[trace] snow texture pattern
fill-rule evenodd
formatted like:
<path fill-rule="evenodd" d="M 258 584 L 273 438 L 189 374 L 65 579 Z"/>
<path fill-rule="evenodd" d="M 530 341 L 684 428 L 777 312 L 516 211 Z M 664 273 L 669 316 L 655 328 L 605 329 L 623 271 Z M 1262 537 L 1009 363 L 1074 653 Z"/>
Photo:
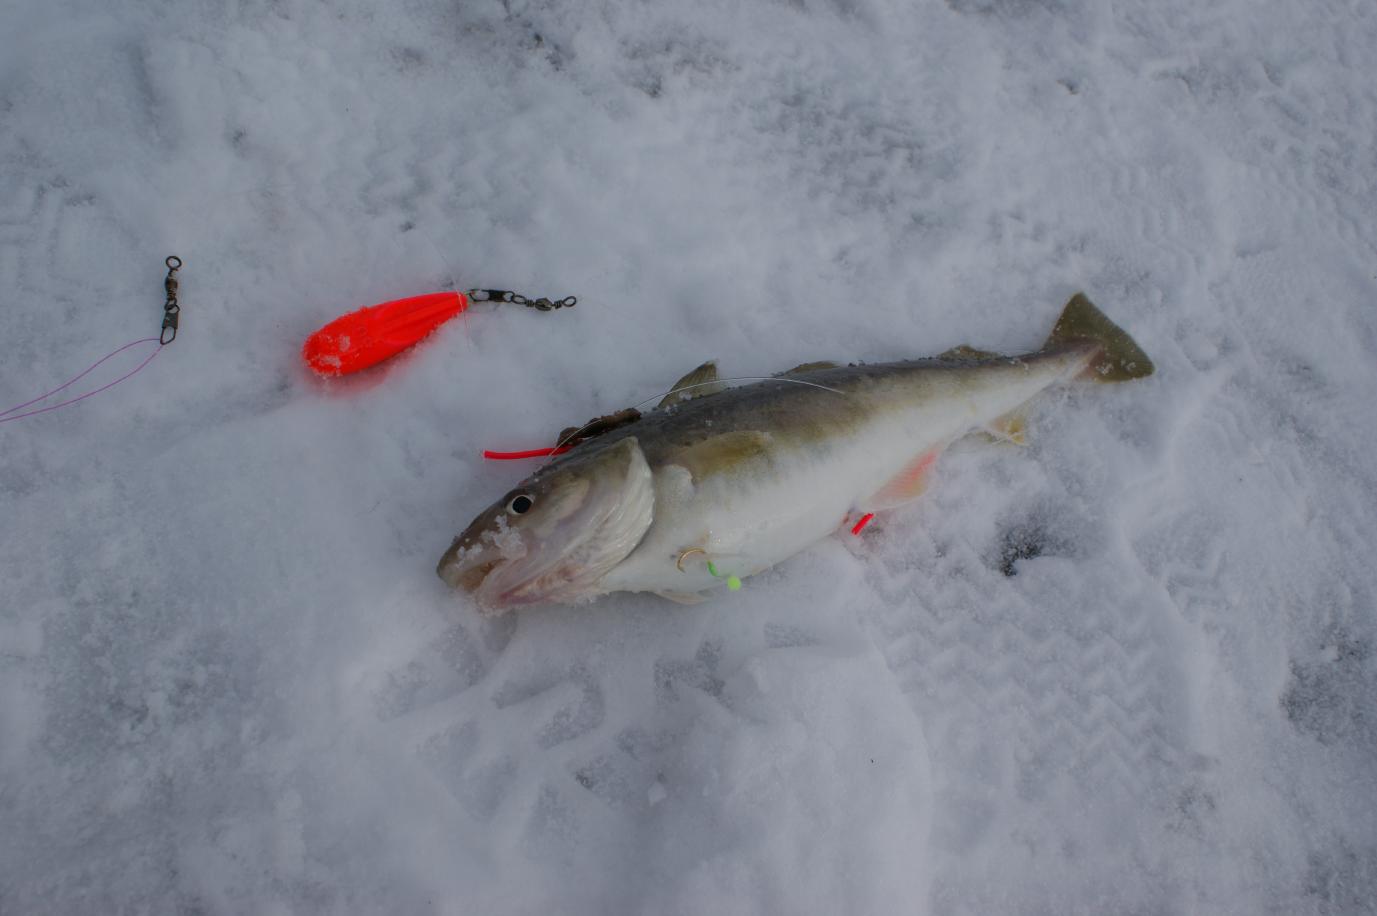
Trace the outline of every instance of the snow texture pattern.
<path fill-rule="evenodd" d="M 25 401 L 121 343 L 157 330 L 165 255 L 181 255 L 182 333 L 148 370 L 92 400 L 0 429 L 0 913 L 1092 913 L 1345 914 L 1377 911 L 1377 409 L 1377 7 L 1368 0 L 923 0 L 476 2 L 17 0 L 0 11 L 0 406 Z M 644 595 L 484 621 L 432 571 L 454 533 L 524 472 L 478 451 L 546 445 L 558 429 L 650 397 L 709 357 L 728 375 L 763 375 L 816 359 L 874 361 L 931 355 L 962 343 L 1015 353 L 1039 344 L 1068 295 L 1082 289 L 1137 338 L 1159 367 L 1144 383 L 1066 389 L 1041 401 L 1025 449 L 964 442 L 942 458 L 925 497 L 692 609 Z M 380 371 L 328 384 L 307 376 L 296 352 L 306 335 L 345 310 L 403 296 L 472 285 L 578 294 L 577 310 L 475 310 Z"/>

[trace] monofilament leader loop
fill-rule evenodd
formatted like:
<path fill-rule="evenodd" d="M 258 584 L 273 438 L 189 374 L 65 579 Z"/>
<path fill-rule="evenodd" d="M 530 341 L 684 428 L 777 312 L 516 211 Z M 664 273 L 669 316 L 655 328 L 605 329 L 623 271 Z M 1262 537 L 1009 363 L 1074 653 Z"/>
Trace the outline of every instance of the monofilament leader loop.
<path fill-rule="evenodd" d="M 107 390 L 135 375 L 148 365 L 164 346 L 176 338 L 180 308 L 177 298 L 178 284 L 175 274 L 182 266 L 182 260 L 173 254 L 164 260 L 168 271 L 164 284 L 166 294 L 161 332 L 159 336 L 140 339 L 127 343 L 101 358 L 79 374 L 60 385 L 39 396 L 0 413 L 1 424 L 52 411 L 77 403 Z M 132 370 L 97 389 L 55 404 L 22 413 L 16 413 L 68 388 L 120 353 L 142 344 L 159 344 L 148 357 Z M 166 334 L 171 328 L 171 335 Z"/>

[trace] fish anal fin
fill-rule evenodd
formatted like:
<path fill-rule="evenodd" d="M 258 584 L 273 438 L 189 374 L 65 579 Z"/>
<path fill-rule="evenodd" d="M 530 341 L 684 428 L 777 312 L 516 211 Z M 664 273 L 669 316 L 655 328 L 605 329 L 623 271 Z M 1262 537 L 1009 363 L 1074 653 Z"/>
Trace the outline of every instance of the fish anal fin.
<path fill-rule="evenodd" d="M 839 368 L 839 364 L 834 361 L 823 361 L 807 362 L 781 372 L 775 373 L 773 377 L 781 377 L 827 369 Z"/>
<path fill-rule="evenodd" d="M 940 354 L 937 358 L 943 360 L 971 360 L 1006 359 L 1003 355 L 990 351 L 981 350 L 964 344 L 952 348 Z"/>
<path fill-rule="evenodd" d="M 865 510 L 871 512 L 889 509 L 903 505 L 916 499 L 923 494 L 926 488 L 930 472 L 940 452 L 939 448 L 933 448 L 912 460 L 872 496 L 865 504 Z"/>
<path fill-rule="evenodd" d="M 660 590 L 653 593 L 663 598 L 678 604 L 689 606 L 698 605 L 710 600 L 711 597 L 700 592 L 688 592 L 669 590 Z"/>
<path fill-rule="evenodd" d="M 709 360 L 692 370 L 681 378 L 673 385 L 671 391 L 658 403 L 657 408 L 664 408 L 694 398 L 703 397 L 720 392 L 725 386 L 718 382 L 718 370 L 714 360 Z"/>
<path fill-rule="evenodd" d="M 986 424 L 985 432 L 997 441 L 1007 442 L 1020 446 L 1026 446 L 1028 442 L 1027 437 L 1027 418 L 1021 407 L 998 417 Z"/>

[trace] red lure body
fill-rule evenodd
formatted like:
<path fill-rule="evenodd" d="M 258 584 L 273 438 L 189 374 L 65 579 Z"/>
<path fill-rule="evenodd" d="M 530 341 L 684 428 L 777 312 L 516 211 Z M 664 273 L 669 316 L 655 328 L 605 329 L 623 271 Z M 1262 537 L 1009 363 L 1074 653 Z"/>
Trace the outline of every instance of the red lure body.
<path fill-rule="evenodd" d="M 392 356 L 427 336 L 441 324 L 464 311 L 468 305 L 468 298 L 458 291 L 446 291 L 405 298 L 359 309 L 332 321 L 307 338 L 301 352 L 308 366 L 319 375 L 334 377 L 360 371 Z"/>

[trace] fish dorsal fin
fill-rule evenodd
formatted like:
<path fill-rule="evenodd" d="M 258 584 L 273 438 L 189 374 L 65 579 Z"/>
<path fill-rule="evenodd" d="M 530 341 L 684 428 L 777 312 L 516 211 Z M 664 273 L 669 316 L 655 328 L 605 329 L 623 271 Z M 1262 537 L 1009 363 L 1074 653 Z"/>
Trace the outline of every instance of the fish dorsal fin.
<path fill-rule="evenodd" d="M 641 418 L 641 413 L 636 408 L 627 408 L 616 413 L 592 419 L 582 427 L 570 427 L 562 430 L 556 440 L 559 445 L 570 447 L 634 422 Z"/>
<path fill-rule="evenodd" d="M 781 372 L 775 373 L 773 377 L 781 377 L 827 369 L 839 368 L 839 364 L 832 361 L 824 360 L 804 363 L 787 370 Z"/>
<path fill-rule="evenodd" d="M 710 359 L 686 374 L 673 385 L 671 391 L 658 403 L 657 408 L 664 408 L 690 399 L 703 397 L 720 392 L 725 386 L 717 382 L 719 376 L 715 361 Z"/>
<path fill-rule="evenodd" d="M 906 465 L 868 500 L 864 508 L 868 511 L 877 511 L 893 508 L 915 500 L 925 491 L 929 474 L 940 452 L 939 446 L 921 454 Z"/>
<path fill-rule="evenodd" d="M 1154 365 L 1148 356 L 1130 336 L 1107 317 L 1082 293 L 1076 293 L 1065 307 L 1044 347 L 1050 349 L 1058 346 L 1088 341 L 1098 345 L 1099 349 L 1085 375 L 1095 381 L 1116 382 L 1144 377 L 1153 374 Z"/>
<path fill-rule="evenodd" d="M 981 350 L 964 344 L 952 348 L 940 354 L 937 359 L 946 360 L 979 360 L 1003 358 L 1001 354 L 990 351 Z"/>

